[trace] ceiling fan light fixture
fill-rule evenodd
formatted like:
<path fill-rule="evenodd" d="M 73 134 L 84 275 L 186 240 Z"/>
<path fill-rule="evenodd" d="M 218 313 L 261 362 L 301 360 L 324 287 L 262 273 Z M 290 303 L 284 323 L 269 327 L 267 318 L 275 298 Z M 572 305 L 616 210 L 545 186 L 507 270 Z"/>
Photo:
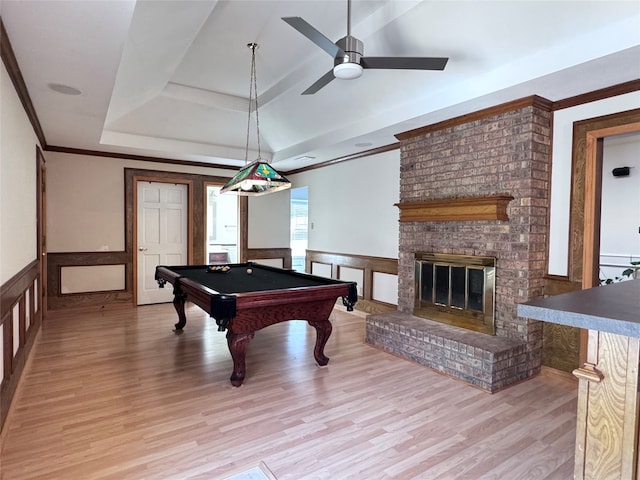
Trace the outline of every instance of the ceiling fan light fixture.
<path fill-rule="evenodd" d="M 364 46 L 362 41 L 351 35 L 351 0 L 347 0 L 347 35 L 335 43 L 303 19 L 299 17 L 283 17 L 282 19 L 312 42 L 329 54 L 334 60 L 334 67 L 321 77 L 308 88 L 302 92 L 302 96 L 316 93 L 336 78 L 343 79 L 355 79 L 361 77 L 363 69 L 430 70 L 443 70 L 449 58 L 433 57 L 364 57 Z"/>
<path fill-rule="evenodd" d="M 345 62 L 337 65 L 334 67 L 333 72 L 335 77 L 341 79 L 354 79 L 359 78 L 362 74 L 363 68 L 360 64 L 356 63 L 349 62 Z"/>

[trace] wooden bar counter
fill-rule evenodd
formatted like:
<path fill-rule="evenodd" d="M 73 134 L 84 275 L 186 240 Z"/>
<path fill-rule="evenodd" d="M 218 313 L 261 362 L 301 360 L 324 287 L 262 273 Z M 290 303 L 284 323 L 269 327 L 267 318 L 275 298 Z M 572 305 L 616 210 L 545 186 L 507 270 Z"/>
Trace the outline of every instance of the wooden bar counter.
<path fill-rule="evenodd" d="M 638 452 L 639 408 L 640 318 L 640 279 L 558 295 L 518 305 L 518 315 L 523 317 L 577 327 L 589 330 L 587 362 L 573 372 L 579 382 L 574 479 L 602 480 L 607 479 L 640 480 Z"/>

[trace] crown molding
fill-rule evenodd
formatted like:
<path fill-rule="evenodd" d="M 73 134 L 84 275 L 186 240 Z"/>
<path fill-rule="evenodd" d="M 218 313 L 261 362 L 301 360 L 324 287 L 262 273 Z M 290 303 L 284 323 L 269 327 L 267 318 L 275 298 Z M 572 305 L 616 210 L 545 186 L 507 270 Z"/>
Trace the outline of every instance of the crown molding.
<path fill-rule="evenodd" d="M 605 88 L 554 102 L 552 108 L 554 111 L 572 107 L 604 99 L 629 93 L 640 90 L 640 79 L 636 79 L 631 81 Z"/>
<path fill-rule="evenodd" d="M 352 154 L 347 155 L 328 160 L 327 161 L 301 168 L 287 171 L 279 170 L 282 174 L 291 175 L 325 167 L 348 161 L 357 159 L 382 153 L 389 151 L 395 150 L 400 148 L 400 143 L 397 142 L 392 144 L 387 145 Z"/>
<path fill-rule="evenodd" d="M 42 148 L 47 147 L 46 139 L 30 97 L 16 58 L 9 38 L 0 16 L 0 55 L 10 78 L 31 124 Z"/>
<path fill-rule="evenodd" d="M 480 110 L 439 122 L 400 133 L 395 135 L 398 140 L 402 141 L 426 134 L 488 118 L 508 112 L 518 110 L 532 106 L 548 111 L 552 111 L 552 102 L 540 96 L 534 95 Z"/>
<path fill-rule="evenodd" d="M 173 159 L 161 157 L 156 157 L 124 153 L 108 152 L 95 150 L 74 148 L 50 145 L 43 149 L 46 151 L 80 155 L 84 155 L 111 158 L 116 158 L 149 162 L 171 164 L 192 166 L 196 167 L 215 168 L 229 170 L 236 170 L 239 168 L 232 166 L 212 163 Z"/>

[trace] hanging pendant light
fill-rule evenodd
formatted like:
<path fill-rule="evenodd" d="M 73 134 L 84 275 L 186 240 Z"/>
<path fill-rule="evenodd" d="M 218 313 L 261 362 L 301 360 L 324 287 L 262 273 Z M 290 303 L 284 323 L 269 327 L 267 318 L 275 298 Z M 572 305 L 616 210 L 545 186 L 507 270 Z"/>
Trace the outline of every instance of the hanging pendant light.
<path fill-rule="evenodd" d="M 257 87 L 255 60 L 255 52 L 258 47 L 258 43 L 250 43 L 246 45 L 251 49 L 252 53 L 251 74 L 249 100 L 249 113 L 248 117 L 247 130 L 245 154 L 245 166 L 230 180 L 221 188 L 221 193 L 231 192 L 239 195 L 250 196 L 257 196 L 284 190 L 291 187 L 291 183 L 282 175 L 265 161 L 261 156 Z M 258 158 L 252 162 L 248 164 L 249 141 L 251 121 L 251 108 L 253 100 L 255 103 L 256 130 L 258 149 Z"/>

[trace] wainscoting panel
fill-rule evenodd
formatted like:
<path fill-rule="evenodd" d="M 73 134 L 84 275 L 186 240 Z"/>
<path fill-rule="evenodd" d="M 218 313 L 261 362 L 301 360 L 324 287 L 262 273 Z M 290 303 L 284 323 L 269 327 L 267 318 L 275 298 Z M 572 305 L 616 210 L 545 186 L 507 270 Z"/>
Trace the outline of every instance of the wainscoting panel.
<path fill-rule="evenodd" d="M 40 328 L 42 319 L 42 313 L 37 300 L 40 294 L 39 289 L 39 270 L 40 266 L 38 259 L 34 261 L 0 287 L 0 416 L 0 431 L 4 424 L 10 406 L 30 352 Z"/>
<path fill-rule="evenodd" d="M 47 254 L 48 262 L 48 290 L 47 294 L 48 306 L 50 310 L 69 308 L 89 307 L 98 309 L 108 305 L 133 306 L 132 276 L 133 267 L 131 254 L 127 252 L 81 252 L 59 253 L 51 252 Z M 63 288 L 62 271 L 70 267 L 85 267 L 98 268 L 116 265 L 124 269 L 124 288 L 120 290 L 92 291 L 86 291 L 78 293 L 65 292 Z"/>
<path fill-rule="evenodd" d="M 369 313 L 385 313 L 396 310 L 397 296 L 397 286 L 398 260 L 394 258 L 388 258 L 306 250 L 306 271 L 311 273 L 336 279 L 354 281 L 351 277 L 361 275 L 361 280 L 355 279 L 358 283 L 359 300 L 354 309 Z M 393 288 L 389 287 L 393 284 Z"/>
<path fill-rule="evenodd" d="M 331 265 L 319 262 L 311 262 L 310 268 L 305 269 L 311 274 L 328 278 L 332 278 L 332 270 Z"/>
<path fill-rule="evenodd" d="M 105 265 L 101 266 L 70 266 L 61 268 L 61 280 L 60 284 L 61 294 L 68 294 L 107 291 L 112 291 L 125 290 L 126 282 L 126 265 Z"/>
<path fill-rule="evenodd" d="M 12 310 L 12 335 L 13 333 L 12 344 L 13 348 L 12 350 L 12 354 L 14 358 L 18 352 L 20 345 L 20 335 L 21 325 L 23 325 L 25 316 L 24 313 L 24 296 L 17 302 Z"/>
<path fill-rule="evenodd" d="M 398 292 L 398 279 L 396 275 L 380 272 L 373 272 L 372 300 L 380 301 L 380 302 L 392 304 L 397 304 Z"/>
<path fill-rule="evenodd" d="M 355 281 L 357 284 L 357 292 L 359 297 L 363 297 L 364 270 L 344 266 L 340 266 L 339 271 L 339 280 L 348 281 Z"/>
<path fill-rule="evenodd" d="M 565 325 L 549 323 L 543 323 L 543 346 L 542 363 L 544 366 L 553 368 L 567 372 L 571 372 L 580 366 L 579 358 L 581 329 Z M 581 282 L 571 282 L 567 277 L 557 276 L 546 276 L 544 282 L 544 297 L 553 296 L 574 291 L 582 289 Z"/>
<path fill-rule="evenodd" d="M 291 248 L 251 248 L 245 250 L 246 254 L 246 261 L 253 261 L 280 268 L 291 269 L 292 263 Z"/>
<path fill-rule="evenodd" d="M 283 268 L 283 259 L 279 258 L 277 259 L 255 259 L 251 261 L 253 262 L 277 268 Z"/>

